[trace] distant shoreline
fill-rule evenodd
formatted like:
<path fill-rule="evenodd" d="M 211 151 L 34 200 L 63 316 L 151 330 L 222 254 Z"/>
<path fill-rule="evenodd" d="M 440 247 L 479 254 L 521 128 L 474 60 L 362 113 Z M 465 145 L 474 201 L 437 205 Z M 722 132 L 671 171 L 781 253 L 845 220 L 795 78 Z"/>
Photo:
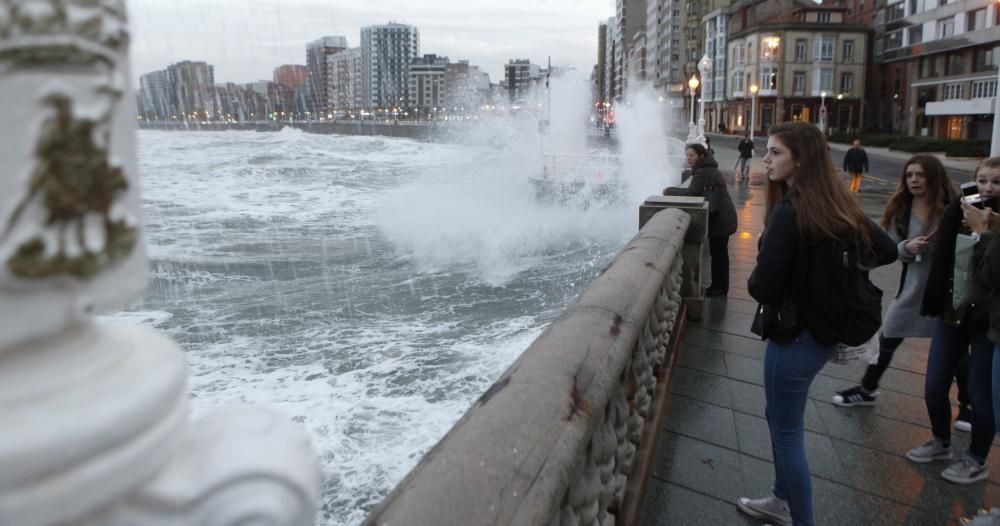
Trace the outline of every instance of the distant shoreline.
<path fill-rule="evenodd" d="M 442 139 L 446 131 L 452 131 L 454 127 L 429 123 L 401 121 L 397 124 L 380 122 L 356 120 L 329 122 L 302 122 L 284 123 L 265 121 L 258 122 L 222 123 L 185 122 L 181 123 L 155 122 L 147 122 L 139 123 L 139 129 L 166 131 L 240 131 L 277 132 L 286 127 L 301 130 L 308 133 L 323 134 L 401 137 L 428 141 Z"/>

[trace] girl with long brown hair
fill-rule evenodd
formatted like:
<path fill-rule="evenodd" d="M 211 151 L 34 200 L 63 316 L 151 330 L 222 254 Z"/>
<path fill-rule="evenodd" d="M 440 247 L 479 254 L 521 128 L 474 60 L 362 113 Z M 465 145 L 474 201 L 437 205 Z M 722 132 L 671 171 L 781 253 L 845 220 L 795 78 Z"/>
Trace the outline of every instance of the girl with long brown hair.
<path fill-rule="evenodd" d="M 835 254 L 834 247 L 851 246 L 852 268 L 861 271 L 896 260 L 896 247 L 888 235 L 866 217 L 857 201 L 841 182 L 830 156 L 825 137 L 814 125 L 802 121 L 772 126 L 764 159 L 768 177 L 765 224 L 755 268 L 748 282 L 749 294 L 765 309 L 796 313 L 762 329 L 760 334 L 768 340 L 764 364 L 766 414 L 774 455 L 775 481 L 771 495 L 759 499 L 740 498 L 736 504 L 745 514 L 783 524 L 813 525 L 810 475 L 804 447 L 804 416 L 809 387 L 816 375 L 833 356 L 839 339 L 830 336 L 830 320 L 816 316 L 824 303 L 835 303 L 833 294 L 849 295 L 850 291 L 835 290 L 822 294 L 817 294 L 816 283 L 831 283 L 838 260 L 824 266 L 823 255 Z M 880 310 L 880 295 L 873 294 L 875 309 Z M 785 309 L 789 301 L 794 308 Z"/>
<path fill-rule="evenodd" d="M 875 405 L 879 381 L 891 362 L 894 353 L 906 337 L 930 338 L 933 327 L 933 319 L 920 317 L 919 311 L 931 266 L 931 254 L 937 227 L 945 209 L 958 195 L 955 185 L 948 177 L 945 168 L 937 158 L 928 154 L 918 154 L 911 157 L 905 164 L 896 190 L 889 200 L 881 220 L 881 225 L 897 244 L 899 259 L 903 264 L 898 291 L 884 318 L 879 341 L 879 355 L 876 363 L 869 365 L 859 385 L 837 392 L 833 397 L 833 404 L 845 407 Z M 968 405 L 964 368 L 960 368 L 957 376 L 961 406 L 958 428 L 968 431 L 969 427 Z"/>

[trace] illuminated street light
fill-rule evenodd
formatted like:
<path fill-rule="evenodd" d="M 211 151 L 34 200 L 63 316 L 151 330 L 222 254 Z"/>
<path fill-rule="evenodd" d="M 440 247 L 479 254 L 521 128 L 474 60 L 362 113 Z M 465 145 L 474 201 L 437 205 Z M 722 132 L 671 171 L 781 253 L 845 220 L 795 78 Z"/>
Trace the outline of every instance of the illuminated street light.
<path fill-rule="evenodd" d="M 754 138 L 755 122 L 756 100 L 759 88 L 756 84 L 750 86 L 751 98 L 752 98 L 751 107 L 751 119 L 749 124 L 750 132 L 750 141 L 752 142 Z"/>
<path fill-rule="evenodd" d="M 691 95 L 691 115 L 689 123 L 689 133 L 687 139 L 687 143 L 694 143 L 697 137 L 697 131 L 694 119 L 695 95 L 697 89 L 700 83 L 697 77 L 693 73 L 688 83 Z"/>

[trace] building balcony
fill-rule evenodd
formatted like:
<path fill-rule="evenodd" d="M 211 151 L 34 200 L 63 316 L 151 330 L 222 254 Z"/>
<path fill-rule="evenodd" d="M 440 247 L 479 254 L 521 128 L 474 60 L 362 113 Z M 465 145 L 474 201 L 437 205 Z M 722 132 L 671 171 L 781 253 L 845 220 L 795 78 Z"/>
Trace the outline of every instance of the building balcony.
<path fill-rule="evenodd" d="M 957 99 L 933 102 L 927 102 L 924 114 L 928 116 L 963 115 L 993 114 L 993 110 L 994 98 L 979 98 L 975 99 Z"/>

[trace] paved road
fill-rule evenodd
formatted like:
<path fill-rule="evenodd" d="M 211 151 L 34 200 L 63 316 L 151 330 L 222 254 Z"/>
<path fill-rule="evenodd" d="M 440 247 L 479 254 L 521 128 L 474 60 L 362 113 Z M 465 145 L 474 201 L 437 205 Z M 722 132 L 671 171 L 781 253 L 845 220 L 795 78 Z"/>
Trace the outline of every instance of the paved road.
<path fill-rule="evenodd" d="M 869 157 L 870 173 L 864 177 L 861 188 L 861 192 L 891 193 L 896 188 L 904 166 L 905 160 L 880 156 L 869 151 Z M 712 136 L 711 139 L 721 168 L 729 168 L 733 166 L 738 155 L 735 148 L 741 138 L 736 136 Z M 970 171 L 955 169 L 948 169 L 949 176 L 959 185 L 970 180 L 972 175 Z M 841 165 L 846 146 L 834 145 L 832 151 L 834 162 Z M 756 152 L 759 156 L 766 150 L 766 138 L 755 137 Z"/>

